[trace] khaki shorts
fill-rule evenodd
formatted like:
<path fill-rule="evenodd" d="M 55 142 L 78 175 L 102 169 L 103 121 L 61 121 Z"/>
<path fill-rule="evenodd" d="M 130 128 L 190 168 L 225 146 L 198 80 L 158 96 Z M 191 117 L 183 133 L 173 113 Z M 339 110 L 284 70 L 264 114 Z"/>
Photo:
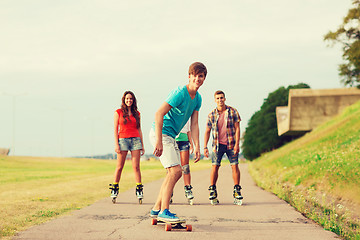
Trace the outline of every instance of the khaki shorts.
<path fill-rule="evenodd" d="M 163 152 L 159 159 L 160 159 L 160 161 L 164 167 L 165 168 L 173 167 L 179 165 L 181 165 L 180 156 L 179 150 L 176 142 L 175 139 L 167 135 L 163 134 L 162 136 L 163 148 Z M 156 142 L 156 138 L 154 129 L 152 127 L 149 134 L 149 136 L 151 144 L 155 147 Z"/>

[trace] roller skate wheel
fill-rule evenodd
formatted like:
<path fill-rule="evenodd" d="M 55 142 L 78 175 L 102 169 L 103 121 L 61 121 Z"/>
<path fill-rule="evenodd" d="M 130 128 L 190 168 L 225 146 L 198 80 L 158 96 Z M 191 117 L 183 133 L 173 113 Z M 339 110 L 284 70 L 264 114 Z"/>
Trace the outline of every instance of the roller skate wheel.
<path fill-rule="evenodd" d="M 219 202 L 218 199 L 213 199 L 211 200 L 210 200 L 212 205 L 216 205 L 220 203 Z"/>
<path fill-rule="evenodd" d="M 116 197 L 112 198 L 112 203 L 115 204 L 116 202 L 116 198 L 114 198 Z"/>
<path fill-rule="evenodd" d="M 142 204 L 142 199 L 139 199 L 139 204 Z"/>
<path fill-rule="evenodd" d="M 188 201 L 189 205 L 193 205 L 193 199 L 188 199 Z"/>
<path fill-rule="evenodd" d="M 172 227 L 171 224 L 166 224 L 165 227 L 165 231 L 171 231 Z"/>
<path fill-rule="evenodd" d="M 240 199 L 235 199 L 234 202 L 235 205 L 242 205 L 242 200 Z"/>
<path fill-rule="evenodd" d="M 157 225 L 157 219 L 156 218 L 152 218 L 151 223 L 153 225 Z"/>
<path fill-rule="evenodd" d="M 192 231 L 192 225 L 186 225 L 186 231 Z"/>

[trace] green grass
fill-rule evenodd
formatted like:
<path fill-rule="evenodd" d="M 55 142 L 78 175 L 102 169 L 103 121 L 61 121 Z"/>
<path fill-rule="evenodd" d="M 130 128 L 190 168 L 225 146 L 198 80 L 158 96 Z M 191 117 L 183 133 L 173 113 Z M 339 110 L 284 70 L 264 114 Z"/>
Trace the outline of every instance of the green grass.
<path fill-rule="evenodd" d="M 251 174 L 259 186 L 276 194 L 291 204 L 306 216 L 318 222 L 326 229 L 334 232 L 346 239 L 360 239 L 359 217 L 360 213 L 360 101 L 344 110 L 342 114 L 323 124 L 310 133 L 301 138 L 286 145 L 281 148 L 263 155 L 251 163 L 249 169 Z"/>
<path fill-rule="evenodd" d="M 0 238 L 9 238 L 19 231 L 25 230 L 31 226 L 39 224 L 54 218 L 82 208 L 91 204 L 98 200 L 109 196 L 110 192 L 107 185 L 112 182 L 116 161 L 106 160 L 67 158 L 14 157 L 4 156 L 0 156 Z M 160 162 L 155 160 L 141 162 L 142 182 L 145 183 L 164 177 L 165 171 Z M 120 183 L 120 193 L 134 187 L 134 176 L 131 164 L 128 160 L 125 164 Z M 191 163 L 192 171 L 208 168 L 212 165 L 207 161 L 201 161 L 195 164 Z"/>

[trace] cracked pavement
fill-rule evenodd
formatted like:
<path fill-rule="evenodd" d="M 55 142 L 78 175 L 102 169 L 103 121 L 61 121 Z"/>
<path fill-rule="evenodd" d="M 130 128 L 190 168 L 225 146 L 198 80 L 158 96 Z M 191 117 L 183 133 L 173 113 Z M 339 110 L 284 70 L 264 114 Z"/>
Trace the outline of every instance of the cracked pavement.
<path fill-rule="evenodd" d="M 194 195 L 194 206 L 189 206 L 185 198 L 182 178 L 177 184 L 174 191 L 173 203 L 169 209 L 182 218 L 186 219 L 188 224 L 192 224 L 193 232 L 188 232 L 181 230 L 165 232 L 163 224 L 152 226 L 149 212 L 153 205 L 158 193 L 162 180 L 155 181 L 144 185 L 144 195 L 143 204 L 139 205 L 133 189 L 119 194 L 116 205 L 112 203 L 110 197 L 101 200 L 88 207 L 75 211 L 70 214 L 31 228 L 16 235 L 13 239 L 53 239 L 145 239 L 195 239 L 199 240 L 206 239 L 293 239 L 340 239 L 337 235 L 324 229 L 295 210 L 288 203 L 265 191 L 255 185 L 247 170 L 247 164 L 240 164 L 242 192 L 244 198 L 242 206 L 233 205 L 232 193 L 233 185 L 230 166 L 226 164 L 220 168 L 217 187 L 220 204 L 215 206 L 211 205 L 208 199 L 208 192 L 210 169 L 192 173 L 192 183 Z"/>

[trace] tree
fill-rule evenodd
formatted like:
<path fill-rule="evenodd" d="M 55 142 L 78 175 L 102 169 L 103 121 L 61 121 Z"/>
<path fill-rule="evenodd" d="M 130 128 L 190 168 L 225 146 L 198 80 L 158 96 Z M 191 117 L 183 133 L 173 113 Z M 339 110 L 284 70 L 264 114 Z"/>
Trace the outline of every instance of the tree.
<path fill-rule="evenodd" d="M 276 116 L 276 106 L 288 106 L 288 97 L 290 89 L 305 88 L 310 88 L 308 84 L 303 83 L 299 83 L 301 84 L 287 86 L 287 88 L 283 87 L 278 88 L 277 90 L 269 94 L 265 100 L 259 111 L 255 112 L 249 121 L 244 135 L 242 139 L 242 153 L 246 159 L 252 160 L 260 156 L 261 153 L 273 150 L 273 149 L 278 148 L 288 142 L 294 139 L 293 137 L 285 136 L 278 136 Z"/>
<path fill-rule="evenodd" d="M 360 89 L 360 0 L 353 0 L 354 8 L 350 9 L 347 15 L 343 20 L 343 24 L 339 26 L 335 32 L 329 31 L 324 37 L 324 41 L 329 41 L 333 43 L 341 43 L 343 46 L 343 54 L 342 56 L 345 61 L 345 63 L 339 65 L 339 74 L 341 77 L 341 82 L 346 86 L 356 86 Z"/>

